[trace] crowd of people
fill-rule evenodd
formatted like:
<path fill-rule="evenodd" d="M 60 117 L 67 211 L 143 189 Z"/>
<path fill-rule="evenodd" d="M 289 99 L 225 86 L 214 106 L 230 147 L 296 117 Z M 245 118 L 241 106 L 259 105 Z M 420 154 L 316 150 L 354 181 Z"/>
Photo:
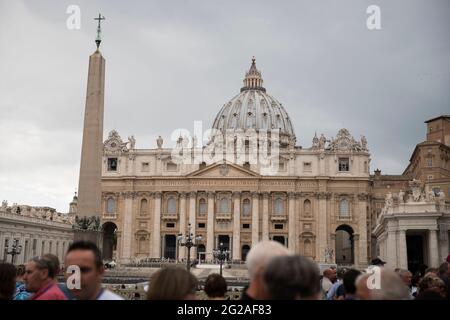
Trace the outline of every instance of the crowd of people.
<path fill-rule="evenodd" d="M 401 269 L 390 270 L 384 267 L 384 262 L 378 258 L 373 260 L 371 268 L 365 271 L 353 269 L 343 269 L 329 268 L 320 273 L 318 265 L 308 258 L 290 252 L 286 247 L 275 241 L 262 241 L 253 247 L 248 254 L 246 262 L 249 276 L 249 284 L 242 293 L 241 300 L 290 300 L 294 299 L 311 300 L 439 300 L 450 299 L 450 256 L 437 268 L 427 268 L 413 275 L 410 271 Z M 72 274 L 66 272 L 67 283 L 59 283 L 57 277 L 61 266 L 57 257 L 51 254 L 33 258 L 24 265 L 16 267 L 9 263 L 0 263 L 0 300 L 124 300 L 122 297 L 102 287 L 102 280 L 105 270 L 100 250 L 93 242 L 78 241 L 71 244 L 65 257 L 64 266 L 78 266 L 80 273 L 78 287 L 75 279 L 72 286 L 68 284 Z M 147 300 L 195 300 L 198 296 L 199 283 L 197 278 L 183 267 L 167 266 L 152 274 L 146 294 Z M 208 298 L 212 300 L 226 299 L 227 282 L 220 274 L 210 274 L 205 281 L 203 289 Z"/>

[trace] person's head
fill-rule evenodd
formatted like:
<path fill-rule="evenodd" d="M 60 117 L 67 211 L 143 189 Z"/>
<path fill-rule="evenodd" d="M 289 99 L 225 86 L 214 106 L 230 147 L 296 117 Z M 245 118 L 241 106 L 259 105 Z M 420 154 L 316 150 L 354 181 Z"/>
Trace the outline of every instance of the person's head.
<path fill-rule="evenodd" d="M 370 291 L 370 300 L 409 300 L 411 297 L 408 288 L 405 284 L 401 279 L 398 274 L 391 270 L 380 268 L 375 270 L 373 274 L 368 275 L 367 280 L 374 286 Z M 370 276 L 374 278 L 370 279 L 369 279 Z"/>
<path fill-rule="evenodd" d="M 368 282 L 370 275 L 371 274 L 362 274 L 357 278 L 356 283 L 356 297 L 361 300 L 371 300 L 371 291 L 368 286 Z"/>
<path fill-rule="evenodd" d="M 0 263 L 0 299 L 3 300 L 8 300 L 12 299 L 12 297 L 15 291 L 16 286 L 16 269 L 14 265 L 10 263 Z"/>
<path fill-rule="evenodd" d="M 16 281 L 22 281 L 23 279 L 24 274 L 25 276 L 25 265 L 23 264 L 21 264 L 16 267 Z"/>
<path fill-rule="evenodd" d="M 356 294 L 356 280 L 361 274 L 361 272 L 355 269 L 349 269 L 343 276 L 343 284 L 346 296 L 352 296 Z"/>
<path fill-rule="evenodd" d="M 377 257 L 378 258 L 376 258 L 371 261 L 371 265 L 376 266 L 382 267 L 387 263 L 381 259 Z"/>
<path fill-rule="evenodd" d="M 270 260 L 276 257 L 289 255 L 290 251 L 278 242 L 270 240 L 266 240 L 258 243 L 252 247 L 247 256 L 246 263 L 250 280 L 250 285 L 249 287 L 252 291 L 252 298 L 257 299 L 267 299 L 268 297 L 263 278 L 264 271 Z"/>
<path fill-rule="evenodd" d="M 58 271 L 55 269 L 55 265 L 53 260 L 43 256 L 41 257 L 35 257 L 29 261 L 26 265 L 25 274 L 23 278 L 26 285 L 26 290 L 30 292 L 36 292 L 44 286 L 48 285 L 56 276 Z"/>
<path fill-rule="evenodd" d="M 218 298 L 224 299 L 227 291 L 227 284 L 225 278 L 218 274 L 210 274 L 207 278 L 205 282 L 204 290 L 208 297 L 212 299 L 220 299 Z"/>
<path fill-rule="evenodd" d="M 77 266 L 80 271 L 80 289 L 73 288 L 71 291 L 75 298 L 81 300 L 94 300 L 101 289 L 101 283 L 104 272 L 104 268 L 101 253 L 97 246 L 92 242 L 86 241 L 75 241 L 69 247 L 65 259 L 65 264 L 66 268 L 71 268 L 71 266 Z M 69 277 L 71 274 L 66 273 L 66 277 Z"/>
<path fill-rule="evenodd" d="M 325 269 L 323 272 L 323 277 L 324 277 L 328 278 L 331 282 L 335 282 L 337 277 L 337 272 L 335 268 L 328 268 L 330 269 Z"/>
<path fill-rule="evenodd" d="M 424 274 L 428 274 L 432 273 L 436 275 L 437 277 L 439 274 L 439 270 L 438 268 L 430 267 L 426 269 Z"/>
<path fill-rule="evenodd" d="M 418 288 L 418 296 L 427 291 L 434 291 L 441 295 L 441 296 L 445 298 L 446 296 L 446 287 L 444 281 L 434 274 L 432 273 L 428 273 L 423 277 L 419 283 Z"/>
<path fill-rule="evenodd" d="M 147 293 L 147 300 L 196 300 L 196 291 L 198 283 L 197 278 L 184 268 L 169 266 L 171 267 L 165 267 L 159 270 L 151 277 L 149 287 Z"/>
<path fill-rule="evenodd" d="M 55 270 L 55 273 L 54 273 L 52 278 L 55 280 L 57 277 L 59 273 L 60 269 L 60 263 L 58 257 L 55 255 L 49 253 L 44 255 L 43 254 L 42 258 L 48 261 L 51 265 L 53 270 Z"/>
<path fill-rule="evenodd" d="M 272 259 L 264 270 L 264 279 L 270 298 L 276 300 L 309 299 L 320 299 L 320 272 L 317 265 L 308 258 L 298 255 L 288 255 L 286 256 L 279 256 Z"/>
<path fill-rule="evenodd" d="M 450 263 L 446 262 L 444 262 L 439 266 L 438 273 L 439 276 L 445 278 L 450 278 Z"/>
<path fill-rule="evenodd" d="M 397 273 L 401 279 L 405 284 L 407 287 L 411 286 L 412 274 L 411 272 L 405 269 L 399 269 Z"/>
<path fill-rule="evenodd" d="M 347 270 L 347 268 L 343 267 L 345 268 L 338 268 L 337 271 L 337 279 L 342 279 L 343 277 L 343 276 Z"/>

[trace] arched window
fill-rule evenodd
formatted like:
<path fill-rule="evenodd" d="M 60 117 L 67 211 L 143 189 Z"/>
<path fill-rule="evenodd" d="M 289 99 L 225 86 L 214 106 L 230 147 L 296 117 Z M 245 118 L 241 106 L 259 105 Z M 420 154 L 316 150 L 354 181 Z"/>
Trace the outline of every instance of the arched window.
<path fill-rule="evenodd" d="M 201 215 L 205 215 L 207 213 L 207 209 L 206 200 L 203 198 L 202 197 L 199 201 L 199 214 Z"/>
<path fill-rule="evenodd" d="M 348 217 L 350 213 L 349 210 L 349 203 L 347 199 L 342 199 L 339 204 L 339 216 L 342 217 Z"/>
<path fill-rule="evenodd" d="M 308 199 L 307 198 L 304 202 L 303 208 L 304 210 L 304 214 L 309 216 L 310 214 L 311 216 L 311 201 Z"/>
<path fill-rule="evenodd" d="M 147 199 L 142 199 L 141 202 L 140 211 L 141 215 L 146 215 L 148 210 L 148 203 Z"/>
<path fill-rule="evenodd" d="M 243 202 L 243 216 L 247 217 L 250 216 L 251 212 L 251 206 L 250 199 L 244 199 Z"/>
<path fill-rule="evenodd" d="M 167 212 L 170 214 L 175 214 L 176 212 L 176 201 L 174 197 L 169 197 L 167 203 Z"/>
<path fill-rule="evenodd" d="M 115 213 L 115 200 L 112 198 L 108 198 L 107 203 L 107 213 L 111 214 Z"/>
<path fill-rule="evenodd" d="M 335 242 L 335 255 L 337 264 L 354 264 L 354 240 L 353 238 L 354 232 L 351 226 L 347 225 L 341 225 L 336 229 Z"/>
<path fill-rule="evenodd" d="M 274 209 L 273 207 L 274 214 L 280 215 L 284 214 L 284 203 L 282 198 L 276 198 L 274 202 Z"/>
<path fill-rule="evenodd" d="M 229 207 L 229 199 L 225 198 L 221 198 L 219 204 L 219 209 L 220 213 L 228 213 L 230 212 Z"/>

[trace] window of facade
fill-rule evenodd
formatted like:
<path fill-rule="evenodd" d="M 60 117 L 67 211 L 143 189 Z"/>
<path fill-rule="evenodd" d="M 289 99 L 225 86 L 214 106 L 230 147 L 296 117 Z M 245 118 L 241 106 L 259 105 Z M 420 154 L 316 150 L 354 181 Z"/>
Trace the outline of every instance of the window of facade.
<path fill-rule="evenodd" d="M 108 198 L 107 201 L 107 207 L 106 211 L 108 214 L 112 214 L 115 213 L 115 200 L 112 198 Z"/>
<path fill-rule="evenodd" d="M 117 171 L 118 165 L 118 159 L 116 158 L 108 158 L 107 163 L 108 167 L 108 171 Z"/>
<path fill-rule="evenodd" d="M 349 208 L 349 201 L 346 199 L 341 199 L 339 203 L 339 216 L 342 217 L 348 217 L 350 213 Z"/>
<path fill-rule="evenodd" d="M 349 170 L 349 158 L 339 158 L 339 171 L 342 172 L 348 172 Z"/>

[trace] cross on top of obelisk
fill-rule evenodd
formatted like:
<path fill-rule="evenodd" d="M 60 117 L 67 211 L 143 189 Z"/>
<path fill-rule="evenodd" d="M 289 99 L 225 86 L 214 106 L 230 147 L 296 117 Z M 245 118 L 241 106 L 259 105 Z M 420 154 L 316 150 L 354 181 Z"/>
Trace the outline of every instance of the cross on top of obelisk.
<path fill-rule="evenodd" d="M 95 41 L 97 46 L 97 48 L 98 50 L 101 42 L 101 21 L 107 19 L 99 13 L 99 14 L 98 18 L 94 18 L 94 20 L 98 20 L 97 35 L 97 37 Z"/>

